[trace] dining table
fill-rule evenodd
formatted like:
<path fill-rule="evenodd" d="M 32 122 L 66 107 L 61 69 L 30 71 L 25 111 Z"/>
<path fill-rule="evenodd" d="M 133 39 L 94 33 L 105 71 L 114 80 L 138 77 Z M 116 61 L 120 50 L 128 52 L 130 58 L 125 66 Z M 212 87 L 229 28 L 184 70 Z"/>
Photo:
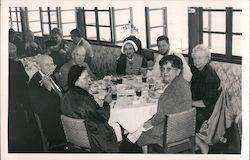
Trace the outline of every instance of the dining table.
<path fill-rule="evenodd" d="M 153 117 L 153 116 L 157 111 L 157 105 L 158 99 L 150 97 L 148 93 L 150 87 L 148 82 L 142 81 L 142 76 L 139 75 L 135 76 L 125 76 L 121 78 L 122 83 L 116 84 L 111 88 L 116 88 L 116 99 L 112 101 L 110 105 L 110 117 L 108 122 L 110 126 L 114 129 L 118 142 L 121 141 L 124 134 L 128 136 L 126 137 L 133 143 L 135 143 L 143 132 L 146 131 L 143 127 L 144 123 Z M 107 93 L 105 82 L 105 77 L 104 80 L 99 81 L 94 84 L 98 89 L 93 89 L 94 95 L 102 99 Z M 136 94 L 136 91 L 138 91 L 138 87 L 142 94 Z M 94 88 L 96 87 L 91 87 Z"/>

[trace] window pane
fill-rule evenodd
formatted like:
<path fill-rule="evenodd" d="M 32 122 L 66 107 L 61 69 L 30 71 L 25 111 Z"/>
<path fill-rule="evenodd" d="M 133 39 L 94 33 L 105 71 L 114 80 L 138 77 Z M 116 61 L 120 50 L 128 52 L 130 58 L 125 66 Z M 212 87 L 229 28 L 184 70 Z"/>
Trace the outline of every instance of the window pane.
<path fill-rule="evenodd" d="M 17 24 L 16 22 L 13 22 L 13 24 L 12 28 L 16 31 L 18 31 Z"/>
<path fill-rule="evenodd" d="M 125 38 L 125 34 L 124 31 L 123 26 L 119 26 L 121 27 L 116 27 L 116 41 L 121 41 L 122 39 L 122 42 Z"/>
<path fill-rule="evenodd" d="M 100 34 L 100 40 L 103 41 L 107 41 L 111 42 L 110 28 L 105 27 L 101 27 L 99 28 Z"/>
<path fill-rule="evenodd" d="M 110 23 L 109 12 L 98 12 L 99 24 L 100 25 L 106 25 L 110 26 Z"/>
<path fill-rule="evenodd" d="M 203 36 L 203 44 L 209 48 L 210 49 L 212 53 L 225 54 L 225 44 L 226 42 L 225 35 L 219 34 L 211 34 L 211 47 L 208 47 L 208 34 L 206 33 L 204 33 Z"/>
<path fill-rule="evenodd" d="M 242 33 L 243 29 L 242 31 L 242 12 L 233 12 L 233 32 L 235 32 Z"/>
<path fill-rule="evenodd" d="M 155 11 L 151 11 L 149 12 L 150 18 L 150 26 L 153 27 L 151 26 L 156 26 L 163 25 L 163 11 L 161 10 L 153 10 Z"/>
<path fill-rule="evenodd" d="M 226 22 L 226 16 L 225 12 L 212 12 L 211 10 L 210 14 L 211 12 L 211 24 L 210 22 L 211 27 L 211 31 L 225 32 L 226 28 L 225 26 Z M 208 19 L 209 21 L 209 13 L 207 12 L 203 12 L 203 21 L 204 25 L 203 29 L 206 30 L 208 30 L 209 24 Z"/>
<path fill-rule="evenodd" d="M 57 17 L 57 16 L 56 12 L 50 12 L 50 19 L 52 23 L 57 23 L 58 22 Z"/>
<path fill-rule="evenodd" d="M 75 12 L 74 8 L 72 11 L 62 11 L 61 13 L 62 23 L 69 22 L 76 22 Z"/>
<path fill-rule="evenodd" d="M 87 38 L 88 39 L 97 40 L 96 27 L 94 27 L 86 26 L 86 30 L 87 36 L 86 34 Z"/>
<path fill-rule="evenodd" d="M 91 12 L 93 11 L 89 12 L 85 12 L 86 24 L 91 24 L 95 25 L 96 24 L 95 21 L 95 12 Z"/>
<path fill-rule="evenodd" d="M 238 56 L 242 56 L 242 36 L 240 36 L 236 35 L 231 38 L 233 38 L 232 41 L 233 39 L 232 44 L 232 55 Z"/>
<path fill-rule="evenodd" d="M 161 26 L 160 28 L 156 28 L 150 29 L 150 33 L 151 37 L 150 36 L 151 45 L 154 44 L 156 44 L 156 41 L 159 36 L 163 35 L 163 29 Z"/>
<path fill-rule="evenodd" d="M 127 24 L 130 20 L 130 11 L 128 10 L 121 10 L 119 11 L 115 11 L 115 21 L 116 25 L 123 24 Z"/>
<path fill-rule="evenodd" d="M 70 32 L 71 30 L 76 28 L 76 24 L 74 23 L 70 24 L 63 24 L 62 27 L 63 35 L 65 36 L 66 35 L 70 35 Z"/>
<path fill-rule="evenodd" d="M 43 22 L 48 22 L 48 13 L 46 12 L 42 12 L 42 18 Z"/>
<path fill-rule="evenodd" d="M 34 31 L 32 32 L 41 31 L 41 27 L 40 22 L 32 22 L 34 23 L 29 23 L 29 26 L 30 30 Z"/>
<path fill-rule="evenodd" d="M 30 11 L 32 12 L 28 11 L 28 20 L 30 21 L 34 21 L 39 20 L 40 22 L 40 15 L 38 10 L 36 11 Z"/>
<path fill-rule="evenodd" d="M 48 35 L 49 35 L 49 25 L 47 24 L 43 24 L 43 31 L 44 29 L 43 34 Z"/>

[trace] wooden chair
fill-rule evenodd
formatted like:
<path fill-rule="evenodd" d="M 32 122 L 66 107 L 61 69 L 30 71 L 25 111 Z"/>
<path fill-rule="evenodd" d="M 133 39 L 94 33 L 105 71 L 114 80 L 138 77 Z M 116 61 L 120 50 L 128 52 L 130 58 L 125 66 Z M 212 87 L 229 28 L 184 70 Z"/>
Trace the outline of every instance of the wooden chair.
<path fill-rule="evenodd" d="M 41 136 L 43 147 L 43 152 L 54 152 L 60 148 L 64 148 L 66 147 L 66 143 L 61 143 L 53 145 L 49 145 L 48 139 L 47 138 L 45 134 L 44 133 L 42 126 L 41 121 L 38 115 L 34 112 L 35 118 L 38 125 L 38 126 Z"/>
<path fill-rule="evenodd" d="M 191 150 L 192 153 L 195 153 L 195 132 L 196 114 L 196 110 L 197 109 L 193 108 L 191 109 L 183 112 L 171 114 L 166 115 L 165 117 L 166 119 L 164 127 L 163 144 L 163 149 L 164 153 L 177 153 L 188 150 Z"/>
<path fill-rule="evenodd" d="M 83 119 L 77 119 L 73 118 L 63 115 L 61 115 L 61 119 L 63 126 L 64 130 L 68 145 L 78 149 L 83 152 L 90 152 L 91 147 L 90 144 L 88 137 L 88 136 L 84 121 Z"/>

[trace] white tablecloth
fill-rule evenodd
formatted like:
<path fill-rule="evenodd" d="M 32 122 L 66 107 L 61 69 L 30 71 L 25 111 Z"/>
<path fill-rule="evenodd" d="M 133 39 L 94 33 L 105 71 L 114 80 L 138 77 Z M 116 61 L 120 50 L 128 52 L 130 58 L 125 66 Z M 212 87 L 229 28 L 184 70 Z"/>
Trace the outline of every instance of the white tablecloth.
<path fill-rule="evenodd" d="M 135 143 L 140 136 L 143 130 L 143 124 L 153 116 L 157 111 L 157 103 L 143 103 L 139 104 L 132 104 L 128 106 L 124 107 L 116 107 L 117 103 L 113 108 L 111 104 L 110 115 L 109 124 L 114 128 L 117 138 L 118 142 L 122 140 L 122 135 L 121 130 L 118 124 L 118 123 L 124 128 L 127 133 L 128 131 L 128 138 L 129 138 L 131 142 Z"/>

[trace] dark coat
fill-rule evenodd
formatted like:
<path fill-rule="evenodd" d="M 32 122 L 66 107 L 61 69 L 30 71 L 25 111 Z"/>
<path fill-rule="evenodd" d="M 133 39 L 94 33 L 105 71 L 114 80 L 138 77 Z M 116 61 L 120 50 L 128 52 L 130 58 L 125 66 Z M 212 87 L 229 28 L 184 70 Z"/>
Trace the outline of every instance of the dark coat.
<path fill-rule="evenodd" d="M 89 138 L 90 143 L 92 151 L 95 152 L 118 152 L 118 144 L 114 131 L 111 126 L 107 123 L 110 115 L 110 111 L 109 104 L 105 102 L 103 107 L 100 107 L 96 101 L 95 100 L 93 96 L 83 89 L 82 89 L 78 87 L 72 87 L 62 96 L 61 103 L 61 107 L 62 113 L 68 116 L 73 118 L 84 119 Z"/>
<path fill-rule="evenodd" d="M 44 86 L 40 86 L 40 85 L 39 81 L 42 79 L 42 75 L 38 72 L 36 72 L 32 78 L 29 83 L 29 93 L 31 105 L 35 113 L 39 116 L 44 133 L 48 140 L 51 146 L 59 143 L 66 142 L 65 137 L 60 117 L 61 113 L 60 108 L 60 97 L 52 88 L 50 92 Z M 57 84 L 56 77 L 52 76 L 53 81 Z"/>
<path fill-rule="evenodd" d="M 197 108 L 197 114 L 196 131 L 199 131 L 201 124 L 211 116 L 214 108 L 214 106 L 218 98 L 220 93 L 218 89 L 219 89 L 220 85 L 220 80 L 217 74 L 213 68 L 212 68 L 209 64 L 205 65 L 201 72 L 197 69 L 193 69 L 193 76 L 191 80 L 191 84 L 192 98 L 194 100 L 202 100 L 206 107 L 202 108 Z"/>
<path fill-rule="evenodd" d="M 171 84 L 167 87 L 160 97 L 158 103 L 157 113 L 153 116 L 151 120 L 151 124 L 153 125 L 153 128 L 147 131 L 142 133 L 142 134 L 138 140 L 137 143 L 141 146 L 149 144 L 157 144 L 161 146 L 163 146 L 163 139 L 164 125 L 165 115 L 170 114 L 181 112 L 185 111 L 192 108 L 192 102 L 190 86 L 188 82 L 183 78 L 182 74 L 181 74 L 173 80 Z"/>
<path fill-rule="evenodd" d="M 26 152 L 41 151 L 42 149 L 41 136 L 39 132 L 39 129 L 35 120 L 34 114 L 29 102 L 28 91 L 28 87 L 27 83 L 29 79 L 28 75 L 27 75 L 21 62 L 9 59 L 9 102 L 8 125 L 8 132 L 9 152 Z"/>

